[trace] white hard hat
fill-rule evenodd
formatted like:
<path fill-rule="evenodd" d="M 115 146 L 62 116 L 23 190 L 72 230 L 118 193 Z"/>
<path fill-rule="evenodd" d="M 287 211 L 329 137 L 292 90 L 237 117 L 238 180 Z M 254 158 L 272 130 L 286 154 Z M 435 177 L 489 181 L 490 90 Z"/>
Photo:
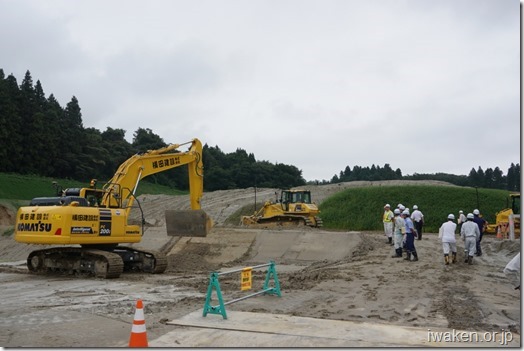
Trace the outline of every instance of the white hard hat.
<path fill-rule="evenodd" d="M 474 217 L 473 213 L 468 213 L 467 215 L 467 219 L 474 219 Z"/>
<path fill-rule="evenodd" d="M 455 219 L 455 216 L 453 214 L 449 214 L 447 218 L 453 220 Z"/>
<path fill-rule="evenodd" d="M 390 207 L 390 204 L 386 204 L 385 207 Z"/>
<path fill-rule="evenodd" d="M 399 209 L 398 208 L 394 210 L 394 214 L 398 215 L 399 214 L 401 213 Z"/>
<path fill-rule="evenodd" d="M 397 208 L 401 209 L 399 208 L 404 207 L 401 203 L 400 203 L 397 205 Z"/>
<path fill-rule="evenodd" d="M 402 211 L 406 210 L 405 209 L 405 206 L 401 205 L 400 205 L 399 209 Z"/>
<path fill-rule="evenodd" d="M 415 204 L 413 207 L 413 210 L 417 210 L 418 208 L 417 204 L 416 206 Z"/>
<path fill-rule="evenodd" d="M 461 210 L 458 212 L 461 214 L 464 212 Z"/>
<path fill-rule="evenodd" d="M 410 213 L 409 214 L 409 209 L 405 209 L 402 213 L 404 215 L 409 215 Z"/>
<path fill-rule="evenodd" d="M 479 215 L 480 213 L 478 209 L 475 209 L 473 212 L 474 215 Z"/>

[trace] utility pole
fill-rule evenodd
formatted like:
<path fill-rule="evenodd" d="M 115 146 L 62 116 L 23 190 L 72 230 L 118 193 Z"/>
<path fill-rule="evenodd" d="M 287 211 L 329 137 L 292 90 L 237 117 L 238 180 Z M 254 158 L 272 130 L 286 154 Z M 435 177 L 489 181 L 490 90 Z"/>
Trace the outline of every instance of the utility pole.
<path fill-rule="evenodd" d="M 478 188 L 479 187 L 475 186 L 476 192 L 477 204 L 477 208 L 480 212 L 479 196 L 478 192 Z"/>

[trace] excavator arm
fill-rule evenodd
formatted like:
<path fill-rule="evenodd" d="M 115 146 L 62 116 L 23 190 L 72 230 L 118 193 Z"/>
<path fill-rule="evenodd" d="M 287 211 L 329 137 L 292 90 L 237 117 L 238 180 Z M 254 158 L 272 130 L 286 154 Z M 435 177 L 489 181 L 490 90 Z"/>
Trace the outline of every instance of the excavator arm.
<path fill-rule="evenodd" d="M 120 165 L 113 177 L 104 186 L 104 190 L 105 194 L 102 200 L 101 206 L 104 207 L 125 209 L 128 215 L 134 201 L 134 196 L 140 181 L 147 176 L 185 165 L 188 165 L 188 169 L 190 190 L 190 203 L 191 209 L 196 210 L 201 208 L 200 200 L 203 194 L 203 178 L 202 145 L 198 139 L 193 139 L 192 141 L 181 144 L 173 144 L 157 150 L 150 150 L 146 152 L 136 154 Z M 190 144 L 189 149 L 185 152 L 178 151 L 179 147 Z"/>
<path fill-rule="evenodd" d="M 212 225 L 212 221 L 202 209 L 200 201 L 203 194 L 203 179 L 202 144 L 197 138 L 189 142 L 181 144 L 172 144 L 157 150 L 152 150 L 132 156 L 119 167 L 112 179 L 104 185 L 104 196 L 102 202 L 103 207 L 110 207 L 122 208 L 128 216 L 134 201 L 136 190 L 140 181 L 147 176 L 185 165 L 189 166 L 188 171 L 190 191 L 190 202 L 191 210 L 165 210 L 165 217 L 167 234 L 171 236 L 206 236 Z M 183 145 L 191 145 L 186 152 L 177 151 Z"/>

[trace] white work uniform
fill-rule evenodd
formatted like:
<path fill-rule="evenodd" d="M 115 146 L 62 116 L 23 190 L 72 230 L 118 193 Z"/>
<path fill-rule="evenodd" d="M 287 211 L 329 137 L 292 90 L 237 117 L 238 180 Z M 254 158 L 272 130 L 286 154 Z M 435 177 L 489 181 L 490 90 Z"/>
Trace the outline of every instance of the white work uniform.
<path fill-rule="evenodd" d="M 394 248 L 397 249 L 402 248 L 403 237 L 406 232 L 405 224 L 405 220 L 399 215 L 394 216 Z"/>
<path fill-rule="evenodd" d="M 462 225 L 461 232 L 461 237 L 465 243 L 465 251 L 469 256 L 473 256 L 476 252 L 476 243 L 478 239 L 479 241 L 480 236 L 480 232 L 478 226 L 474 221 L 468 220 Z"/>
<path fill-rule="evenodd" d="M 503 271 L 504 273 L 508 278 L 514 285 L 516 287 L 520 287 L 520 253 L 518 253 L 506 266 Z"/>
<path fill-rule="evenodd" d="M 421 211 L 417 209 L 411 214 L 411 218 L 413 222 L 418 222 L 422 221 L 424 216 L 423 215 Z"/>
<path fill-rule="evenodd" d="M 442 242 L 443 251 L 445 255 L 449 255 L 450 251 L 456 254 L 456 239 L 455 235 L 457 224 L 450 220 L 441 225 L 439 232 L 439 238 Z"/>

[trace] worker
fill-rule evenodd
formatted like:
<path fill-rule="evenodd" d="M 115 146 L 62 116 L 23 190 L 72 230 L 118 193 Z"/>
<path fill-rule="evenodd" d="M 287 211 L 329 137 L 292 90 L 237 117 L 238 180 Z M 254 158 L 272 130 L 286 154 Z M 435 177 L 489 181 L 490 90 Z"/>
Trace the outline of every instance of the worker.
<path fill-rule="evenodd" d="M 480 236 L 479 226 L 474 222 L 474 217 L 473 213 L 468 213 L 466 217 L 467 221 L 462 225 L 461 232 L 461 237 L 464 241 L 465 247 L 465 263 L 472 264 L 473 255 L 476 253 L 476 243 Z"/>
<path fill-rule="evenodd" d="M 511 259 L 506 266 L 503 271 L 506 276 L 515 287 L 514 289 L 516 290 L 520 290 L 520 252 L 517 255 Z"/>
<path fill-rule="evenodd" d="M 402 245 L 403 252 L 406 252 L 406 234 L 404 231 Z M 399 208 L 401 215 L 401 219 L 402 217 L 402 212 L 407 208 L 404 205 L 400 204 L 398 204 L 398 208 Z"/>
<path fill-rule="evenodd" d="M 414 243 L 415 238 L 417 234 L 416 230 L 410 217 L 409 210 L 405 209 L 402 213 L 402 217 L 403 217 L 405 221 L 406 231 L 406 258 L 403 259 L 411 262 L 411 255 L 413 255 L 413 261 L 418 261 L 418 257 Z"/>
<path fill-rule="evenodd" d="M 411 214 L 411 218 L 414 223 L 415 228 L 417 232 L 418 237 L 418 241 L 422 239 L 422 228 L 424 224 L 424 216 L 420 210 L 419 210 L 417 205 L 413 205 L 413 213 Z"/>
<path fill-rule="evenodd" d="M 395 254 L 391 257 L 396 258 L 401 258 L 403 249 L 403 237 L 406 231 L 405 222 L 401 216 L 401 212 L 398 208 L 394 210 L 394 235 L 393 233 L 394 239 L 394 244 Z"/>
<path fill-rule="evenodd" d="M 466 222 L 466 217 L 461 209 L 459 212 L 457 224 L 458 224 L 458 231 L 460 234 L 461 228 L 463 223 Z"/>
<path fill-rule="evenodd" d="M 394 213 L 391 211 L 389 203 L 384 206 L 383 222 L 384 228 L 385 237 L 386 236 L 390 245 L 393 245 L 392 241 L 393 229 L 393 223 Z"/>
<path fill-rule="evenodd" d="M 444 258 L 445 265 L 449 265 L 449 262 L 456 263 L 457 252 L 456 239 L 455 235 L 456 233 L 457 224 L 454 223 L 455 217 L 453 214 L 448 214 L 447 221 L 442 224 L 439 230 L 439 239 L 441 239 L 443 248 Z M 450 259 L 449 254 L 451 250 L 452 257 Z"/>
<path fill-rule="evenodd" d="M 479 209 L 475 209 L 473 212 L 474 218 L 474 222 L 478 225 L 480 233 L 480 237 L 478 239 L 477 237 L 476 248 L 476 256 L 480 256 L 482 255 L 481 242 L 485 228 L 486 222 L 480 215 Z"/>

